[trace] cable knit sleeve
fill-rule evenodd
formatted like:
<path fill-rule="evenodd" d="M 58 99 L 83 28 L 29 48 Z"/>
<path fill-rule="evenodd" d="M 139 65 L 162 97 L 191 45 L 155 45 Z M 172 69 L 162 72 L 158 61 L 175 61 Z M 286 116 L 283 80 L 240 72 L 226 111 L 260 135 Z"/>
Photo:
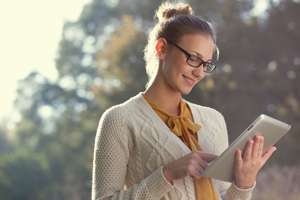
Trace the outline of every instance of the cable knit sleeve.
<path fill-rule="evenodd" d="M 256 184 L 252 187 L 248 189 L 242 189 L 238 187 L 233 183 L 226 182 L 217 180 L 215 180 L 218 186 L 219 191 L 222 200 L 251 200 L 252 196 L 252 193 L 256 185 Z M 228 134 L 225 120 L 222 114 L 218 112 L 217 112 L 219 124 L 220 131 L 219 135 L 219 139 L 221 138 L 223 139 L 218 141 L 223 141 L 222 144 L 218 144 L 219 149 L 218 150 L 220 154 L 227 148 L 228 148 Z"/>
<path fill-rule="evenodd" d="M 162 167 L 159 168 L 139 183 L 125 189 L 124 187 L 127 170 L 127 165 L 130 154 L 129 146 L 130 132 L 128 126 L 125 122 L 125 113 L 120 111 L 120 108 L 117 107 L 107 110 L 102 116 L 99 123 L 95 140 L 92 179 L 92 200 L 108 200 L 117 199 L 128 200 L 146 200 L 159 199 L 174 187 L 164 178 Z"/>

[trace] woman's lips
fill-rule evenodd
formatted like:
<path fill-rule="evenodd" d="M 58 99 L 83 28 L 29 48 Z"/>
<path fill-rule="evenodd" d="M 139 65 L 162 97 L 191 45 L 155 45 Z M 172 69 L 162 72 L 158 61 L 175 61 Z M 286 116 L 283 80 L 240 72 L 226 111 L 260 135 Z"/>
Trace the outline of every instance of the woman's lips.
<path fill-rule="evenodd" d="M 183 76 L 185 80 L 188 84 L 193 86 L 196 81 L 184 75 Z"/>

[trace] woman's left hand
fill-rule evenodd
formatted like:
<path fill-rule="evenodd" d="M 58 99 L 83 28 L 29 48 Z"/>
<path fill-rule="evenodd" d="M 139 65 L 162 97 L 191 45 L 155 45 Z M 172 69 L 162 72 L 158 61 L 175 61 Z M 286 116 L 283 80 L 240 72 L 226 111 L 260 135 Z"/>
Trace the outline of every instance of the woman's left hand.
<path fill-rule="evenodd" d="M 269 148 L 264 152 L 263 151 L 264 141 L 264 137 L 260 135 L 257 134 L 254 138 L 254 139 L 249 140 L 246 146 L 243 151 L 243 152 L 239 149 L 236 151 L 235 158 L 234 172 L 235 180 L 235 184 L 240 188 L 245 189 L 250 188 L 255 184 L 257 173 L 258 175 L 259 170 L 263 167 L 266 162 L 271 156 L 276 149 L 276 147 L 272 146 Z"/>

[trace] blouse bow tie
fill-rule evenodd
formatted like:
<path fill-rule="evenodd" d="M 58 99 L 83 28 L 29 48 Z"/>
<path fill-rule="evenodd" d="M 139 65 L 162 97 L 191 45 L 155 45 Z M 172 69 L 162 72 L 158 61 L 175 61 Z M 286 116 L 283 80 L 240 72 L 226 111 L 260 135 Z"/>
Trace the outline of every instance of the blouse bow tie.
<path fill-rule="evenodd" d="M 193 122 L 188 118 L 183 116 L 175 117 L 177 116 L 170 116 L 167 120 L 166 118 L 166 122 L 168 126 L 172 131 L 173 132 L 178 136 L 182 136 L 184 131 L 187 131 L 193 134 L 196 134 L 200 128 L 200 125 L 197 124 Z"/>
<path fill-rule="evenodd" d="M 201 127 L 199 124 L 195 123 L 190 119 L 193 116 L 190 116 L 191 112 L 186 104 L 183 100 L 180 101 L 179 108 L 179 112 L 180 112 L 179 116 L 173 116 L 160 109 L 159 107 L 150 101 L 145 97 L 145 98 L 152 107 L 168 126 L 171 130 L 174 133 L 178 136 L 181 137 L 186 133 L 198 134 L 197 133 Z"/>

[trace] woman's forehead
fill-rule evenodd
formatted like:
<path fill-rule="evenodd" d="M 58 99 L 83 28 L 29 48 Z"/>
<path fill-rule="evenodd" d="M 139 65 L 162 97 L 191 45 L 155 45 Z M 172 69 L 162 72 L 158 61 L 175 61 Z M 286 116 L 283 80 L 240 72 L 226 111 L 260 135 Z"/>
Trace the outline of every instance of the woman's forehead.
<path fill-rule="evenodd" d="M 200 57 L 204 58 L 205 59 L 210 59 L 212 55 L 215 45 L 213 40 L 209 34 L 201 33 L 196 33 L 192 34 L 186 34 L 181 37 L 178 41 L 177 43 L 179 44 L 187 50 L 192 53 L 192 52 Z"/>

